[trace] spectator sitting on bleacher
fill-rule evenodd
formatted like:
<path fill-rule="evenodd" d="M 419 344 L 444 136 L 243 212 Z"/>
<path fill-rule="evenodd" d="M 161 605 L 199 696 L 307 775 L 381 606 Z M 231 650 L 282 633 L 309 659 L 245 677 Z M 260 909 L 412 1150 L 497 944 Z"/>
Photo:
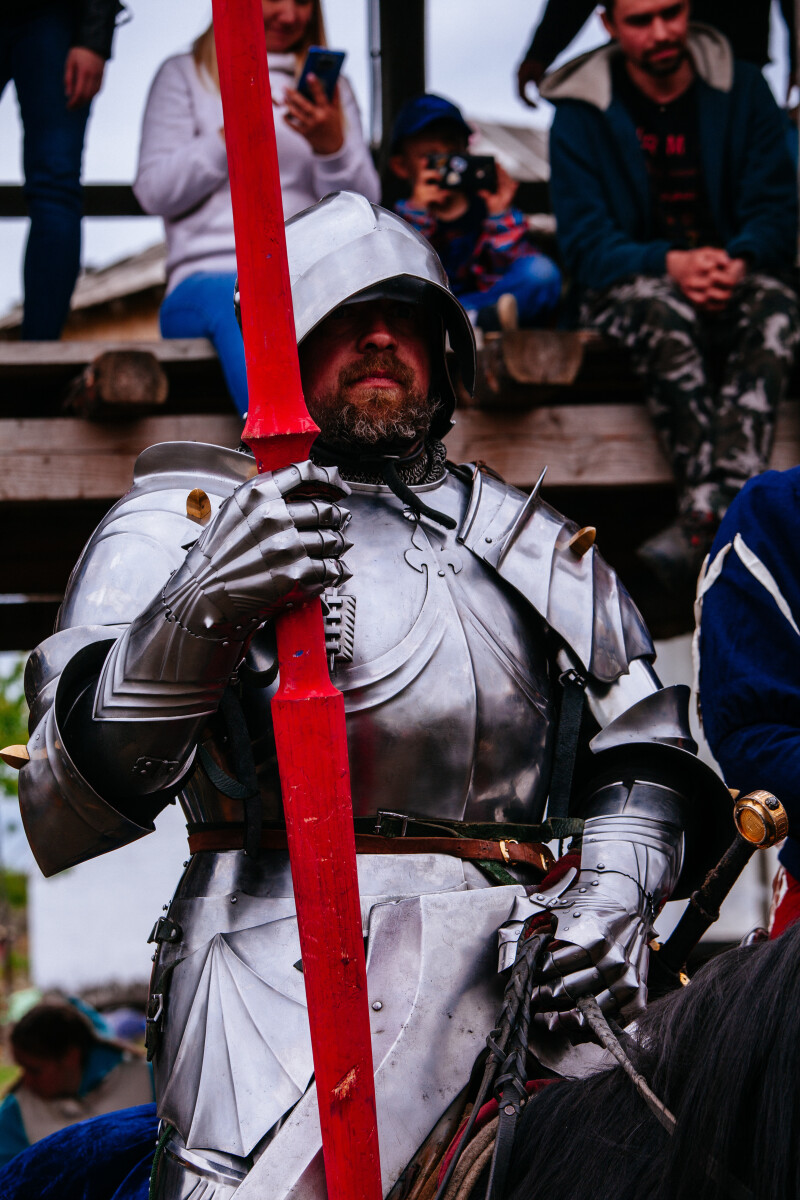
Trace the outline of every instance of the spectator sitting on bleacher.
<path fill-rule="evenodd" d="M 243 344 L 233 305 L 236 264 L 232 207 L 213 27 L 196 40 L 192 52 L 169 58 L 160 68 L 151 87 L 144 116 L 138 168 L 133 190 L 145 211 L 163 217 L 167 243 L 167 293 L 160 312 L 161 334 L 167 338 L 209 337 L 214 344 L 234 403 L 241 416 L 246 415 L 248 400 Z M 339 78 L 333 101 L 329 101 L 319 80 L 311 79 L 312 100 L 300 95 L 295 86 L 309 45 L 326 45 L 320 0 L 262 0 L 284 214 L 286 219 L 337 189 L 361 192 L 374 202 L 379 198 L 379 180 L 362 132 L 357 103 L 347 79 Z"/>
<path fill-rule="evenodd" d="M 787 146 L 781 114 L 758 68 L 733 58 L 728 41 L 710 27 L 689 25 L 689 0 L 608 0 L 602 18 L 615 42 L 578 59 L 545 78 L 541 93 L 558 106 L 551 134 L 551 191 L 560 247 L 581 301 L 581 321 L 630 351 L 633 368 L 643 381 L 649 409 L 674 470 L 679 496 L 679 520 L 638 548 L 639 555 L 663 583 L 683 593 L 692 585 L 724 512 L 745 481 L 766 467 L 773 439 L 776 408 L 785 391 L 798 335 L 798 301 L 789 280 L 797 249 L 797 185 Z"/>
<path fill-rule="evenodd" d="M 596 10 L 596 0 L 547 0 L 529 46 L 518 69 L 517 79 L 520 98 L 531 107 L 536 107 L 535 100 L 525 91 L 528 84 L 539 85 L 546 72 L 556 58 L 566 49 Z M 693 19 L 717 28 L 731 43 L 734 56 L 763 67 L 770 61 L 770 21 L 772 0 L 692 0 L 691 10 Z M 790 74 L 795 75 L 795 0 L 780 0 L 780 9 L 786 25 Z"/>
<path fill-rule="evenodd" d="M 71 1003 L 46 1001 L 29 1010 L 13 1027 L 10 1039 L 14 1059 L 21 1070 L 21 1076 L 0 1106 L 0 1166 L 35 1142 L 61 1129 L 94 1116 L 153 1101 L 152 1075 L 148 1063 L 128 1048 L 100 1036 L 87 1016 Z"/>
<path fill-rule="evenodd" d="M 441 185 L 441 169 L 432 164 L 435 157 L 465 156 L 471 131 L 457 106 L 441 97 L 426 93 L 406 103 L 399 112 L 392 131 L 390 168 L 410 189 L 410 198 L 397 201 L 396 211 L 430 241 L 445 267 L 452 288 L 476 324 L 486 332 L 541 324 L 553 313 L 561 295 L 561 277 L 558 267 L 530 243 L 525 215 L 511 205 L 518 186 L 500 164 L 496 163 L 497 190 L 459 190 Z"/>

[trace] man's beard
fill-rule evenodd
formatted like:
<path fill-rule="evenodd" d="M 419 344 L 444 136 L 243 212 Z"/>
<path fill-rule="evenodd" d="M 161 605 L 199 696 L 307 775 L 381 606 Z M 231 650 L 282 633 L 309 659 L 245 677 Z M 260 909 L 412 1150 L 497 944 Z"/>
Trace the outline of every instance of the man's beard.
<path fill-rule="evenodd" d="M 685 45 L 675 44 L 674 45 L 658 47 L 658 52 L 662 54 L 664 50 L 673 50 L 677 53 L 675 58 L 664 62 L 654 61 L 647 55 L 639 64 L 640 68 L 649 75 L 659 78 L 667 77 L 675 73 L 687 58 L 688 52 Z"/>
<path fill-rule="evenodd" d="M 320 440 L 328 445 L 375 447 L 379 445 L 409 445 L 425 436 L 430 429 L 437 402 L 417 388 L 413 371 L 392 354 L 376 353 L 364 357 L 356 364 L 342 369 L 335 387 L 309 398 L 313 417 L 320 428 Z M 402 398 L 398 398 L 396 391 L 389 397 L 385 388 L 359 389 L 358 403 L 349 399 L 349 386 L 377 371 L 388 371 L 402 390 Z"/>

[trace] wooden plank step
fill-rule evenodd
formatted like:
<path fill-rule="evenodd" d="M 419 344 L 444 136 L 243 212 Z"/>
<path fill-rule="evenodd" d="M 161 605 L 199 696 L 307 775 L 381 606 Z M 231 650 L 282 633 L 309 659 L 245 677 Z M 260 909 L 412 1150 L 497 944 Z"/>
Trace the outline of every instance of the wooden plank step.
<path fill-rule="evenodd" d="M 78 369 L 87 365 L 100 355 L 111 350 L 138 350 L 151 353 L 161 364 L 201 363 L 216 359 L 216 353 L 211 342 L 206 338 L 187 339 L 136 341 L 122 339 L 117 341 L 83 340 L 71 340 L 36 342 L 0 341 L 0 378 L 21 372 L 37 374 L 50 368 L 60 372 L 66 367 Z"/>
<path fill-rule="evenodd" d="M 671 474 L 645 409 L 635 404 L 548 405 L 523 413 L 489 413 L 478 410 L 458 410 L 455 427 L 447 439 L 448 456 L 454 461 L 484 460 L 514 485 L 530 488 L 544 466 L 548 465 L 548 487 L 614 488 L 671 484 Z M 145 446 L 164 441 L 197 441 L 236 446 L 242 428 L 237 416 L 214 415 L 156 416 L 124 424 L 102 425 L 71 418 L 0 420 L 0 501 L 32 502 L 115 499 L 129 488 L 135 459 Z M 800 462 L 800 413 L 796 404 L 785 403 L 780 411 L 771 465 L 782 469 Z"/>

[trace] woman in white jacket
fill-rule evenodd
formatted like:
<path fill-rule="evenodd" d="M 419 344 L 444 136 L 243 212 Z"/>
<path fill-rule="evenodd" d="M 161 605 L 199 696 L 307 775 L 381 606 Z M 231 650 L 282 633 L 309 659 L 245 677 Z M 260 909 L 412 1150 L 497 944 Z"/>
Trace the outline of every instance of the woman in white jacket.
<path fill-rule="evenodd" d="M 170 58 L 161 66 L 152 84 L 144 116 L 135 193 L 146 212 L 164 217 L 167 246 L 167 293 L 159 315 L 163 337 L 209 337 L 215 345 L 232 398 L 241 416 L 247 413 L 247 389 L 242 339 L 234 316 L 233 295 L 236 267 L 233 221 L 213 28 L 209 28 L 195 43 L 192 52 Z M 321 0 L 262 0 L 270 80 L 275 112 L 278 156 L 285 219 L 340 188 L 361 192 L 374 202 L 379 198 L 379 181 L 361 130 L 360 115 L 349 82 L 341 78 L 331 102 L 319 81 L 310 77 L 311 100 L 301 96 L 294 87 L 309 44 L 325 45 Z"/>

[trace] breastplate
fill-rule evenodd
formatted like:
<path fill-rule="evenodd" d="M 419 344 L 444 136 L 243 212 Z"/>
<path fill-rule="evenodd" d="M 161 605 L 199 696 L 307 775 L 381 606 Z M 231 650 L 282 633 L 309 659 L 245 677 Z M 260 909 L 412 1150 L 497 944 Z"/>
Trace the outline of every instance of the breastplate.
<path fill-rule="evenodd" d="M 472 821 L 536 821 L 543 813 L 549 779 L 553 729 L 553 708 L 542 620 L 494 572 L 457 541 L 456 533 L 412 513 L 387 487 L 351 483 L 348 565 L 353 575 L 329 600 L 330 626 L 338 630 L 331 675 L 345 702 L 354 815 L 371 816 L 381 809 Z M 249 687 L 243 699 L 259 765 L 267 820 L 280 819 L 280 803 L 268 705 L 275 688 Z M 466 487 L 449 474 L 441 483 L 418 488 L 427 504 L 461 521 L 466 503 Z M 189 819 L 219 820 L 206 780 L 198 773 L 186 796 Z"/>

